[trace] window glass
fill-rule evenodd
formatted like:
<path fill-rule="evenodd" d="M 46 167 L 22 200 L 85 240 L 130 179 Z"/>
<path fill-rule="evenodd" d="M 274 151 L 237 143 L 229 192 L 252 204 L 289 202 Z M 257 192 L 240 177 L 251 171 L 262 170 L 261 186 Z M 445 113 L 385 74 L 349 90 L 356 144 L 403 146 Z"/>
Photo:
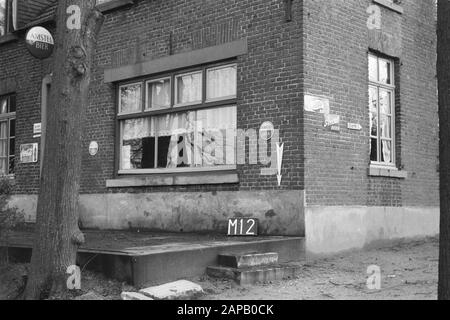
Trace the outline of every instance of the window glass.
<path fill-rule="evenodd" d="M 195 73 L 176 76 L 176 104 L 188 104 L 197 103 L 201 102 L 202 98 L 202 72 Z"/>
<path fill-rule="evenodd" d="M 8 163 L 8 130 L 7 132 L 8 125 L 8 121 L 1 121 L 0 124 L 0 174 L 4 174 L 7 173 Z"/>
<path fill-rule="evenodd" d="M 166 108 L 170 107 L 171 101 L 171 85 L 170 78 L 166 78 L 168 79 L 164 79 L 148 82 L 147 85 L 147 103 L 146 110 Z"/>
<path fill-rule="evenodd" d="M 391 63 L 383 59 L 380 59 L 379 62 L 379 82 L 386 84 L 391 84 Z"/>
<path fill-rule="evenodd" d="M 389 165 L 393 165 L 395 160 L 394 157 L 394 107 L 393 103 L 394 89 L 389 89 L 384 85 L 393 85 L 392 62 L 388 60 L 369 56 L 369 105 L 370 125 L 371 147 L 370 157 L 371 161 L 379 163 L 384 163 Z M 377 64 L 379 68 L 379 80 L 374 80 L 374 70 L 371 75 L 370 69 L 376 68 L 374 60 L 378 60 Z"/>
<path fill-rule="evenodd" d="M 391 103 L 392 105 L 391 93 L 390 91 L 382 89 L 380 89 L 379 103 L 380 105 L 380 112 L 384 114 L 390 114 L 392 113 L 392 109 Z"/>
<path fill-rule="evenodd" d="M 392 162 L 392 142 L 390 141 L 383 140 L 381 144 L 381 162 L 387 163 L 388 164 Z"/>
<path fill-rule="evenodd" d="M 142 105 L 141 84 L 131 84 L 133 85 L 120 86 L 120 113 L 124 114 L 125 113 L 131 113 L 138 112 L 142 111 Z"/>
<path fill-rule="evenodd" d="M 137 118 L 135 119 L 126 120 L 122 122 L 122 137 L 121 152 L 122 156 L 121 163 L 121 168 L 125 170 L 130 169 L 137 169 L 154 168 L 154 149 L 155 141 L 154 126 L 152 123 L 151 118 Z"/>
<path fill-rule="evenodd" d="M 373 136 L 377 137 L 378 133 L 378 92 L 377 88 L 373 87 L 369 87 L 369 101 L 370 123 L 370 132 L 371 136 Z"/>
<path fill-rule="evenodd" d="M 167 169 L 191 167 L 209 167 L 235 163 L 235 142 L 234 133 L 236 129 L 236 106 L 175 113 L 153 117 L 140 118 L 122 121 L 121 170 L 135 169 Z"/>
<path fill-rule="evenodd" d="M 369 56 L 369 80 L 372 81 L 378 81 L 378 62 L 377 57 L 370 55 Z"/>
<path fill-rule="evenodd" d="M 228 97 L 232 98 L 236 96 L 236 88 L 237 90 L 236 81 L 237 81 L 236 66 L 227 66 L 225 67 L 215 68 L 207 70 L 207 100 L 211 100 Z"/>
<path fill-rule="evenodd" d="M 6 98 L 0 98 L 0 114 L 4 114 L 8 113 L 8 99 Z"/>
<path fill-rule="evenodd" d="M 236 107 L 225 107 L 221 108 L 200 110 L 197 117 L 198 124 L 202 129 L 202 140 L 197 142 L 196 146 L 198 147 L 201 155 L 201 164 L 206 167 L 227 164 L 235 164 L 235 144 L 234 133 L 237 126 L 237 112 Z"/>
<path fill-rule="evenodd" d="M 2 36 L 6 34 L 6 0 L 0 0 L 0 36 Z"/>

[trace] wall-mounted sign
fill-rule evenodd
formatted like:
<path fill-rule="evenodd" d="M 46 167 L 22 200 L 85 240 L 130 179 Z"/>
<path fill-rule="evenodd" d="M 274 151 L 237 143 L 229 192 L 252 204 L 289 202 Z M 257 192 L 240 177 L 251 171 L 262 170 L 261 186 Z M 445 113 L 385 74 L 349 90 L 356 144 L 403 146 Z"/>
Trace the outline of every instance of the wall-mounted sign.
<path fill-rule="evenodd" d="M 362 126 L 360 124 L 356 123 L 348 123 L 347 128 L 351 130 L 355 130 L 360 131 L 362 130 Z"/>
<path fill-rule="evenodd" d="M 258 219 L 248 218 L 231 218 L 233 219 L 229 219 L 228 228 L 228 236 L 257 236 L 258 234 Z"/>
<path fill-rule="evenodd" d="M 89 146 L 89 153 L 92 157 L 93 156 L 97 155 L 99 148 L 99 146 L 97 142 L 96 141 L 92 141 Z"/>
<path fill-rule="evenodd" d="M 340 125 L 339 127 L 340 121 L 340 117 L 339 115 L 329 114 L 325 114 L 324 117 L 324 127 L 328 128 L 332 131 L 340 131 Z"/>
<path fill-rule="evenodd" d="M 305 95 L 304 100 L 304 107 L 305 111 L 327 114 L 331 113 L 330 112 L 330 108 L 329 99 L 324 98 L 310 95 Z"/>
<path fill-rule="evenodd" d="M 261 139 L 264 140 L 269 140 L 273 137 L 275 130 L 273 123 L 269 121 L 268 121 L 266 122 L 265 122 L 261 125 L 259 133 Z"/>
<path fill-rule="evenodd" d="M 37 163 L 38 161 L 38 143 L 33 143 L 29 144 L 24 144 L 20 146 L 20 162 L 23 163 Z"/>
<path fill-rule="evenodd" d="M 33 126 L 33 138 L 37 138 L 41 137 L 42 131 L 42 127 L 41 123 L 35 123 Z"/>
<path fill-rule="evenodd" d="M 39 59 L 44 59 L 50 57 L 53 51 L 54 47 L 54 42 L 53 38 L 51 34 L 47 29 L 40 27 L 33 27 L 27 32 L 26 37 L 26 46 L 30 53 L 35 57 Z"/>

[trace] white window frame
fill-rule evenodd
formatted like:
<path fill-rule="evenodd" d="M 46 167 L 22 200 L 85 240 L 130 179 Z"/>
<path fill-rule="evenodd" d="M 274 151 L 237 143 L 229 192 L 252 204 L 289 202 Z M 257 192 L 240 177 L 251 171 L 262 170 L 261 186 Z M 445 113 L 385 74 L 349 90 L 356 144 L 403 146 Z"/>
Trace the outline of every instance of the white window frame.
<path fill-rule="evenodd" d="M 197 70 L 192 72 L 177 74 L 174 77 L 174 102 L 173 104 L 174 108 L 177 107 L 191 106 L 194 105 L 202 104 L 203 100 L 204 92 L 204 86 L 205 88 L 203 81 L 204 81 L 204 77 L 203 70 Z M 191 75 L 195 75 L 193 74 L 200 74 L 200 90 L 201 88 L 200 100 L 190 102 L 182 103 L 178 103 L 178 78 L 185 76 Z"/>
<path fill-rule="evenodd" d="M 145 96 L 145 102 L 144 111 L 152 111 L 170 109 L 172 106 L 172 80 L 170 76 L 166 77 L 149 80 L 145 82 L 145 88 L 144 92 Z M 169 88 L 170 86 L 169 93 L 169 105 L 165 107 L 155 108 L 150 107 L 149 104 L 149 98 L 148 100 L 149 91 L 148 93 L 149 88 L 149 84 L 158 82 L 162 81 L 166 81 L 164 80 L 169 80 Z"/>
<path fill-rule="evenodd" d="M 369 83 L 368 88 L 376 88 L 377 92 L 377 126 L 378 124 L 377 133 L 377 137 L 372 136 L 371 132 L 369 133 L 370 137 L 370 142 L 373 138 L 377 139 L 377 161 L 371 161 L 371 166 L 380 167 L 396 168 L 396 142 L 395 135 L 396 137 L 395 124 L 395 92 L 396 88 L 395 83 L 395 75 L 394 60 L 382 57 L 375 54 L 369 53 L 367 66 L 369 66 L 369 58 L 372 57 L 377 59 L 377 81 L 371 80 L 369 74 Z M 390 92 L 391 98 L 391 133 L 392 137 L 389 139 L 381 137 L 380 112 L 380 89 Z M 387 84 L 379 81 L 380 75 L 380 61 L 389 62 L 390 66 L 391 84 Z M 383 140 L 387 141 L 391 141 L 392 146 L 391 153 L 391 161 L 390 163 L 379 161 L 378 160 L 381 160 L 381 144 Z M 371 153 L 371 141 L 370 143 L 370 155 Z"/>
<path fill-rule="evenodd" d="M 205 102 L 213 102 L 230 99 L 235 99 L 237 96 L 237 64 L 235 63 L 231 64 L 209 68 L 206 69 L 206 73 L 205 77 L 206 85 L 204 86 L 206 91 L 205 94 Z M 208 89 L 209 85 L 208 80 L 208 72 L 211 71 L 229 68 L 231 67 L 235 67 L 236 69 L 236 94 L 234 95 L 226 96 L 217 98 L 209 99 L 208 98 Z"/>

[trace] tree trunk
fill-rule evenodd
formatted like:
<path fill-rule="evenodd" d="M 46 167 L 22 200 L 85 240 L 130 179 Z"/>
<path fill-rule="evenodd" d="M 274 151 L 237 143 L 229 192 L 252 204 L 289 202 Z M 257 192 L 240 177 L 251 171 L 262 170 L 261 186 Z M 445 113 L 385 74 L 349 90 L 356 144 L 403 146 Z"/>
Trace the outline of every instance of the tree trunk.
<path fill-rule="evenodd" d="M 439 269 L 439 282 L 438 295 L 440 300 L 450 300 L 450 237 L 450 136 L 450 0 L 438 0 L 438 51 L 437 70 L 439 95 L 440 141 L 440 209 L 441 213 L 440 226 L 440 246 Z"/>
<path fill-rule="evenodd" d="M 103 15 L 95 9 L 96 0 L 58 0 L 56 40 L 55 45 L 53 79 L 47 114 L 46 144 L 44 156 L 37 209 L 36 238 L 33 250 L 30 274 L 23 299 L 45 299 L 50 295 L 66 292 L 67 268 L 75 264 L 77 249 L 85 240 L 78 226 L 78 198 L 80 182 L 82 151 L 82 136 L 85 112 L 89 99 L 89 87 L 97 38 L 103 21 Z M 81 27 L 77 29 L 77 24 L 68 24 L 67 19 L 77 19 L 77 11 L 67 14 L 68 7 L 74 5 L 79 7 Z"/>

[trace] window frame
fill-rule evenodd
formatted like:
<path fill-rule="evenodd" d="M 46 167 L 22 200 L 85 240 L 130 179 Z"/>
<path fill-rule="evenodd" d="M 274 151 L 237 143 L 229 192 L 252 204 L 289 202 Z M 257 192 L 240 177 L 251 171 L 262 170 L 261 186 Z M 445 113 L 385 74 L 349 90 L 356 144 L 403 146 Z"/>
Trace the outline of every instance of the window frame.
<path fill-rule="evenodd" d="M 155 117 L 163 115 L 193 111 L 204 109 L 211 109 L 223 107 L 237 107 L 238 76 L 236 72 L 236 96 L 231 98 L 226 97 L 211 101 L 206 100 L 207 81 L 206 76 L 207 69 L 218 68 L 234 65 L 238 67 L 236 59 L 230 60 L 178 70 L 174 70 L 169 72 L 151 75 L 132 80 L 127 81 L 116 84 L 116 96 L 118 100 L 116 104 L 116 142 L 115 177 L 128 175 L 163 174 L 190 173 L 211 172 L 236 170 L 237 165 L 222 165 L 215 167 L 202 167 L 196 168 L 192 167 L 180 168 L 173 168 L 169 169 L 165 168 L 129 169 L 122 170 L 122 148 L 121 148 L 123 132 L 123 127 L 122 122 L 126 120 L 140 118 Z M 201 72 L 202 86 L 202 96 L 200 101 L 194 103 L 176 104 L 176 77 L 179 76 L 198 73 Z M 146 110 L 147 102 L 147 83 L 170 78 L 171 98 L 170 107 Z M 143 90 L 141 93 L 141 103 L 142 107 L 140 112 L 126 113 L 119 113 L 120 109 L 120 89 L 121 87 L 140 83 Z M 155 149 L 158 145 L 155 141 Z M 157 158 L 157 153 L 154 157 Z"/>
<path fill-rule="evenodd" d="M 15 103 L 16 111 L 13 112 L 8 112 L 0 115 L 0 122 L 7 122 L 7 137 L 2 139 L 7 141 L 7 156 L 0 157 L 1 160 L 7 159 L 7 173 L 0 172 L 0 176 L 7 177 L 15 177 L 15 169 L 12 174 L 10 171 L 10 164 L 11 158 L 14 158 L 14 169 L 16 168 L 17 164 L 16 160 L 17 156 L 16 151 L 17 143 L 15 143 L 14 150 L 15 151 L 13 155 L 10 154 L 11 149 L 11 139 L 17 140 L 17 132 L 12 138 L 11 134 L 11 122 L 14 121 L 17 123 L 16 113 L 17 109 L 17 103 Z M 7 102 L 7 107 L 9 111 L 11 101 L 11 97 L 14 96 L 16 102 L 15 92 L 11 94 L 3 95 L 0 96 L 0 101 L 6 98 Z M 15 132 L 17 128 L 17 124 L 16 126 Z"/>
<path fill-rule="evenodd" d="M 7 36 L 10 33 L 9 28 L 9 10 L 10 2 L 9 0 L 5 0 L 5 8 L 4 25 L 4 35 L 0 34 L 0 38 Z"/>
<path fill-rule="evenodd" d="M 395 102 L 396 87 L 395 82 L 395 63 L 394 59 L 389 58 L 369 52 L 368 57 L 368 70 L 371 57 L 376 58 L 377 62 L 377 81 L 370 79 L 370 71 L 368 74 L 368 93 L 371 88 L 375 88 L 377 92 L 377 161 L 370 160 L 371 166 L 379 167 L 396 168 L 396 130 L 395 111 L 396 107 Z M 387 115 L 391 117 L 391 138 L 383 138 L 381 132 L 381 128 L 380 95 L 380 90 L 384 90 L 390 93 L 390 97 L 391 115 Z M 384 61 L 390 64 L 390 73 L 391 85 L 380 81 L 380 61 Z M 382 141 L 391 141 L 391 162 L 381 162 L 381 145 Z M 370 131 L 369 133 L 370 141 L 375 138 Z M 372 145 L 370 142 L 370 155 L 372 152 Z M 370 109 L 370 102 L 368 98 L 368 105 Z"/>

